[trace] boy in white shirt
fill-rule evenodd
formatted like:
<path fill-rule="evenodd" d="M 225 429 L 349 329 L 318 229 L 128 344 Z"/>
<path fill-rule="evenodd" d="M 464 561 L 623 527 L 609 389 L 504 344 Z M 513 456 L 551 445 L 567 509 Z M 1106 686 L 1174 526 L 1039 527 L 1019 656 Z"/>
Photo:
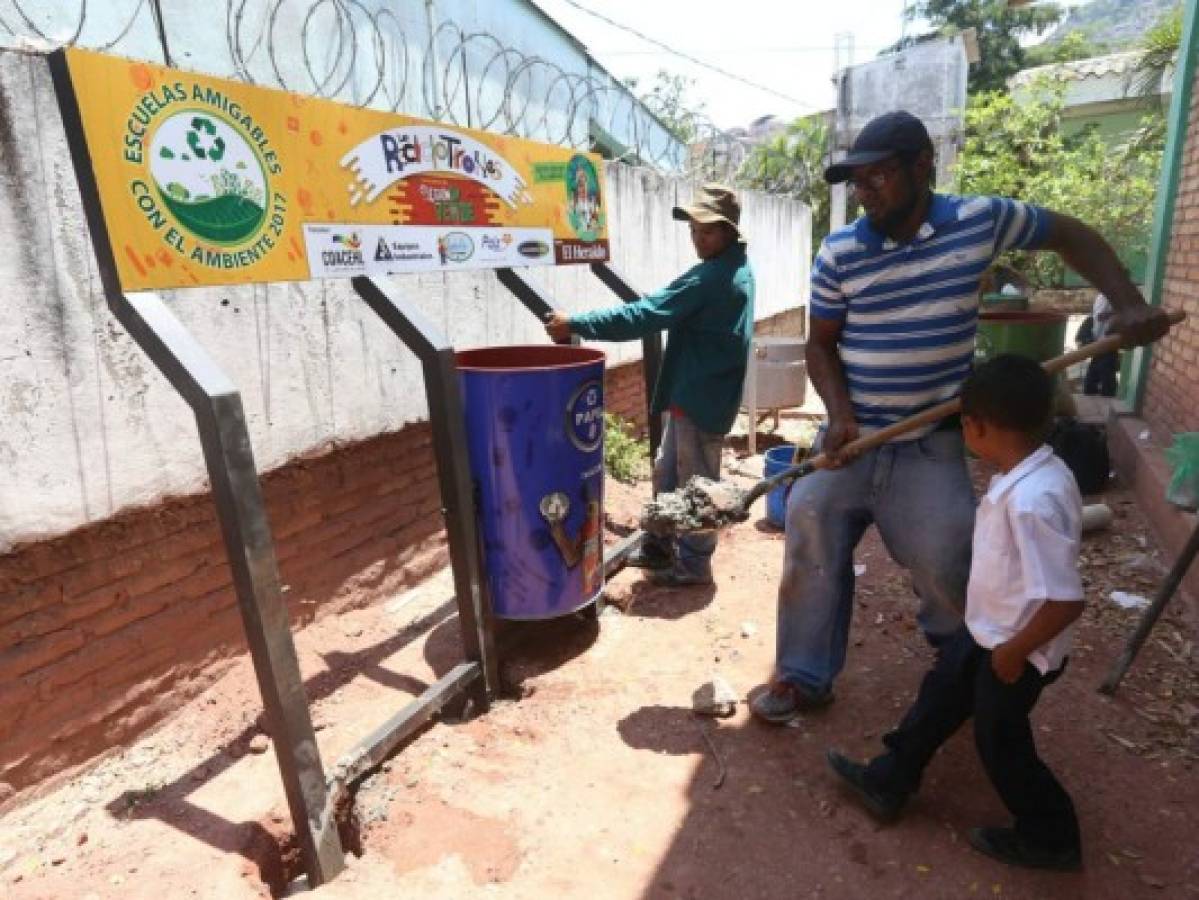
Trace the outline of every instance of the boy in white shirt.
<path fill-rule="evenodd" d="M 1037 754 L 1028 716 L 1043 689 L 1063 672 L 1075 621 L 1083 611 L 1083 590 L 1077 569 L 1082 503 L 1072 472 L 1041 440 L 1049 421 L 1053 393 L 1051 377 L 1031 359 L 1005 354 L 978 366 L 962 387 L 962 418 L 965 443 L 978 456 L 999 468 L 977 510 L 964 626 L 941 648 L 932 670 L 925 676 L 914 704 L 896 728 L 882 739 L 888 750 L 866 764 L 856 763 L 835 751 L 828 751 L 828 762 L 874 816 L 893 821 L 919 785 L 922 773 L 938 748 L 972 715 L 977 750 L 990 780 L 1014 818 L 1014 827 L 975 828 L 969 838 L 976 849 L 1009 864 L 1073 871 L 1081 865 L 1079 828 L 1071 799 Z"/>

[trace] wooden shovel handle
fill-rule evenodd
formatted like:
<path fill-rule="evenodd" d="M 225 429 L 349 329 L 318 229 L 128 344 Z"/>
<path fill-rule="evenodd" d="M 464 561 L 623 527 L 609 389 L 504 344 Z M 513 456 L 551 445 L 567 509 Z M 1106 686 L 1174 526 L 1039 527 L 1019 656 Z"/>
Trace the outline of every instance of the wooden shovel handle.
<path fill-rule="evenodd" d="M 960 411 L 960 398 L 955 398 L 924 410 L 907 418 L 849 442 L 841 448 L 841 454 L 853 455 L 880 446 L 894 438 L 940 420 Z M 1056 373 L 1074 364 L 1122 348 L 1123 337 L 1118 332 L 1042 363 L 1043 368 L 1050 373 Z M 808 461 L 814 469 L 827 468 L 833 460 L 822 452 Z M 1178 310 L 1169 310 L 1166 315 L 1171 327 L 1185 321 L 1186 314 Z"/>

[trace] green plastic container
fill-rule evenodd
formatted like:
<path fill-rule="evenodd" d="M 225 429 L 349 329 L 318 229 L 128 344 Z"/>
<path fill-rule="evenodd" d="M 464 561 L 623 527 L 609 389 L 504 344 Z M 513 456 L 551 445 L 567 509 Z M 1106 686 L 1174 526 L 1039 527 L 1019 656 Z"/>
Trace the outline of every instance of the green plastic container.
<path fill-rule="evenodd" d="M 1029 306 L 1029 298 L 1022 294 L 988 293 L 982 295 L 982 308 L 984 312 L 1001 311 L 1027 311 Z"/>
<path fill-rule="evenodd" d="M 977 336 L 975 356 L 977 360 L 985 360 L 1004 353 L 1013 353 L 1030 357 L 1041 363 L 1061 355 L 1064 351 L 1068 317 L 1064 314 L 1052 312 L 985 311 L 980 313 Z"/>

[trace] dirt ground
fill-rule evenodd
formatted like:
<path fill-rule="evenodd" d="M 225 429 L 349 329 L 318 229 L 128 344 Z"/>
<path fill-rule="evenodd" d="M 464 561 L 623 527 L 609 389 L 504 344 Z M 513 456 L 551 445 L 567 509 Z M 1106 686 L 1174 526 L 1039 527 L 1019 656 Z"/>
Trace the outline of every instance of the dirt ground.
<path fill-rule="evenodd" d="M 1045 693 L 1034 720 L 1042 752 L 1076 799 L 1084 836 L 1084 872 L 1066 875 L 1011 870 L 974 853 L 964 840 L 969 827 L 1006 820 L 974 756 L 968 729 L 945 746 L 902 822 L 877 827 L 834 782 L 823 760 L 827 746 L 865 757 L 909 702 L 931 656 L 913 624 L 914 604 L 904 574 L 890 562 L 872 529 L 858 552 L 858 596 L 849 662 L 832 707 L 791 727 L 771 728 L 752 721 L 743 699 L 769 677 L 773 655 L 775 594 L 783 537 L 760 519 L 734 527 L 721 539 L 715 588 L 656 589 L 627 569 L 608 584 L 609 606 L 598 621 L 577 617 L 517 626 L 525 640 L 502 664 L 507 693 L 487 714 L 462 723 L 437 723 L 358 786 L 355 805 L 357 844 L 350 869 L 314 897 L 679 898 L 1199 898 L 1199 792 L 1193 766 L 1199 758 L 1199 682 L 1194 624 L 1181 601 L 1163 619 L 1115 699 L 1095 690 L 1138 616 L 1107 599 L 1112 589 L 1151 596 L 1162 564 L 1136 506 L 1116 487 L 1102 497 L 1116 512 L 1113 528 L 1084 538 L 1083 563 L 1090 600 L 1067 677 Z M 0 822 L 0 891 L 6 898 L 232 898 L 278 896 L 300 872 L 273 754 L 260 726 L 256 687 L 245 659 L 171 720 L 57 790 L 8 812 Z M 296 636 L 326 770 L 361 737 L 460 660 L 449 572 L 383 604 L 319 621 Z M 691 712 L 691 692 L 716 672 L 743 698 L 732 718 L 703 720 Z M 610 483 L 605 505 L 612 540 L 629 531 L 648 489 Z M 759 456 L 732 462 L 746 484 L 762 467 Z"/>

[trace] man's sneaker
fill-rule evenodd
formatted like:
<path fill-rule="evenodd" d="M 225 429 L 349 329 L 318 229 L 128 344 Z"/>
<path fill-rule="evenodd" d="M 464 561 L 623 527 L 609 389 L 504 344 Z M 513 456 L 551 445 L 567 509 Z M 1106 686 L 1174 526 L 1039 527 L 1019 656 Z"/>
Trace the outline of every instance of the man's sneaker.
<path fill-rule="evenodd" d="M 866 779 L 866 766 L 851 760 L 837 751 L 829 749 L 826 754 L 827 762 L 833 770 L 852 791 L 865 808 L 880 822 L 892 822 L 898 818 L 907 800 L 907 794 L 875 790 L 869 786 Z"/>
<path fill-rule="evenodd" d="M 818 694 L 810 691 L 795 683 L 780 680 L 773 683 L 768 690 L 757 697 L 750 703 L 751 711 L 760 719 L 773 724 L 785 724 L 796 718 L 799 714 L 824 708 L 834 700 L 831 690 Z"/>
<path fill-rule="evenodd" d="M 624 557 L 625 566 L 654 570 L 659 569 L 669 569 L 673 563 L 672 554 L 652 545 L 643 544 L 633 549 Z"/>
<path fill-rule="evenodd" d="M 1013 828 L 991 827 L 972 828 L 969 835 L 969 842 L 975 849 L 1005 864 L 1023 867 L 1059 871 L 1077 871 L 1081 869 L 1081 854 L 1078 847 L 1059 849 L 1044 848 L 1031 845 Z"/>
<path fill-rule="evenodd" d="M 696 574 L 681 569 L 676 566 L 669 568 L 651 570 L 646 577 L 653 585 L 667 587 L 677 587 L 697 585 L 711 585 L 715 583 L 711 574 Z"/>

